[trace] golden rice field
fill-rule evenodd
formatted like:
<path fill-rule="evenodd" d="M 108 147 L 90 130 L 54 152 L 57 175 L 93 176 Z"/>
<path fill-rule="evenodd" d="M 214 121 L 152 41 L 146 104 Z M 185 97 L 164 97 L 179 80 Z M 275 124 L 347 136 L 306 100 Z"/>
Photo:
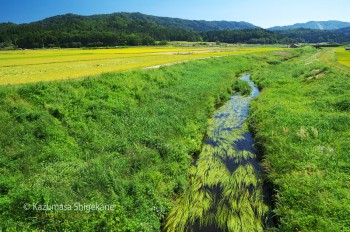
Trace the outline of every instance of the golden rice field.
<path fill-rule="evenodd" d="M 269 47 L 253 47 L 243 46 L 221 47 L 178 47 L 164 46 L 162 47 L 141 47 L 102 49 L 63 49 L 41 50 L 0 51 L 0 85 L 13 84 L 20 84 L 34 82 L 58 80 L 98 75 L 105 72 L 109 72 L 122 71 L 143 68 L 196 59 L 219 56 L 278 50 L 283 48 Z"/>
<path fill-rule="evenodd" d="M 335 49 L 335 57 L 338 62 L 344 65 L 349 66 L 350 66 L 350 52 L 349 50 L 345 50 L 344 47 L 339 47 Z"/>

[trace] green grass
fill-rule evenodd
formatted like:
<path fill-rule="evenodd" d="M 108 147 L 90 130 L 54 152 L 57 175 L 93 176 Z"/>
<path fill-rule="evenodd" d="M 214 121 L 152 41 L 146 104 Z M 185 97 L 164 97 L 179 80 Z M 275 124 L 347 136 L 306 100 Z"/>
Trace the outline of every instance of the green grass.
<path fill-rule="evenodd" d="M 79 80 L 0 87 L 0 230 L 13 231 L 30 231 L 34 229 L 49 231 L 158 231 L 176 196 L 182 194 L 187 185 L 188 169 L 192 159 L 190 155 L 199 151 L 207 126 L 207 119 L 211 117 L 216 105 L 221 103 L 233 93 L 231 87 L 237 75 L 251 67 L 251 57 L 232 57 L 208 59 L 151 70 L 104 74 L 100 77 Z M 23 204 L 73 204 L 77 202 L 83 204 L 113 204 L 117 209 L 111 212 L 96 212 L 98 218 L 81 218 L 84 212 L 80 212 L 79 218 L 65 219 L 60 211 L 45 211 L 45 219 L 40 215 L 44 212 L 35 209 L 25 210 Z M 62 212 L 65 214 L 77 212 Z"/>
<path fill-rule="evenodd" d="M 236 79 L 232 87 L 233 87 L 233 88 L 236 92 L 241 94 L 244 95 L 249 95 L 251 91 L 251 88 L 247 82 L 240 79 Z"/>
<path fill-rule="evenodd" d="M 279 220 L 278 231 L 350 231 L 350 181 L 350 153 L 349 149 L 350 133 L 350 116 L 349 105 L 350 75 L 349 70 L 342 71 L 328 64 L 308 58 L 314 53 L 295 60 L 275 65 L 255 72 L 252 79 L 263 89 L 262 93 L 252 104 L 251 108 L 250 125 L 264 155 L 264 164 L 268 179 L 274 184 L 276 205 L 274 212 Z"/>
<path fill-rule="evenodd" d="M 250 72 L 254 81 L 263 91 L 252 104 L 249 125 L 264 156 L 263 165 L 275 189 L 275 213 L 279 223 L 277 227 L 269 230 L 290 231 L 349 231 L 350 225 L 349 163 L 350 119 L 349 108 L 350 73 L 346 70 L 334 68 L 331 63 L 324 64 L 315 58 L 323 52 L 305 48 L 272 53 L 265 53 L 198 60 L 159 69 L 103 74 L 95 78 L 76 80 L 0 87 L 0 230 L 15 231 L 158 231 L 167 223 L 165 218 L 173 218 L 167 228 L 174 222 L 181 229 L 185 228 L 184 222 L 197 220 L 204 225 L 214 220 L 223 228 L 229 225 L 233 231 L 249 220 L 251 228 L 261 231 L 261 222 L 253 219 L 250 209 L 256 210 L 261 216 L 265 210 L 255 199 L 260 199 L 257 192 L 250 204 L 245 196 L 236 206 L 234 199 L 245 194 L 235 182 L 245 180 L 244 184 L 256 184 L 250 166 L 243 166 L 234 173 L 221 172 L 220 163 L 204 154 L 223 153 L 205 146 L 199 164 L 202 169 L 194 170 L 189 168 L 193 160 L 191 156 L 200 152 L 203 139 L 216 106 L 221 105 L 232 93 L 234 89 L 245 92 L 246 86 L 236 81 L 238 74 Z M 79 212 L 78 218 L 64 218 L 61 211 L 44 212 L 31 208 L 25 211 L 24 204 L 76 204 L 114 204 L 115 211 Z M 188 184 L 197 183 L 210 187 L 216 185 L 219 178 L 225 201 L 214 199 L 203 191 L 197 191 L 201 186 Z M 192 192 L 200 201 L 192 211 L 176 211 L 176 207 L 188 204 L 175 204 Z M 239 221 L 231 209 L 243 210 L 244 221 Z M 215 214 L 204 211 L 212 204 L 219 204 L 218 210 Z M 175 216 L 179 213 L 187 214 L 186 218 Z M 206 179 L 193 182 L 195 178 L 201 178 L 206 175 Z M 243 154 L 243 159 L 250 154 Z"/>

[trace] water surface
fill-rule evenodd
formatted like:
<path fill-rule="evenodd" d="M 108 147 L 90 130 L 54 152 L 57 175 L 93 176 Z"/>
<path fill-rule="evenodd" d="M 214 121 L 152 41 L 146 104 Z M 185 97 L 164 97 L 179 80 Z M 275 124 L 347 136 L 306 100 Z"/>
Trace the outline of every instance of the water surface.
<path fill-rule="evenodd" d="M 173 208 L 168 220 L 168 230 L 183 231 L 209 232 L 226 231 L 263 231 L 263 220 L 264 216 L 267 211 L 267 207 L 264 203 L 262 185 L 260 176 L 261 170 L 254 146 L 254 140 L 251 134 L 245 129 L 244 124 L 249 112 L 249 105 L 252 99 L 258 95 L 259 91 L 251 80 L 249 75 L 240 78 L 249 83 L 252 89 L 249 96 L 233 95 L 230 100 L 217 110 L 211 122 L 207 133 L 208 137 L 205 142 L 203 149 L 191 170 L 190 185 L 176 206 Z"/>

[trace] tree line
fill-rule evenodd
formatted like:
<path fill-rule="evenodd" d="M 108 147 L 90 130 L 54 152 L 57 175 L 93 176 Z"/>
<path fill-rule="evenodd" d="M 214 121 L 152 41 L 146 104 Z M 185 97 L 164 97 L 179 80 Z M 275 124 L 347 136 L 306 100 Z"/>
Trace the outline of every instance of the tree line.
<path fill-rule="evenodd" d="M 21 48 L 63 47 L 61 48 L 76 47 L 122 46 L 155 45 L 159 41 L 202 41 L 209 42 L 218 41 L 228 43 L 271 44 L 279 43 L 284 44 L 301 42 L 306 43 L 333 42 L 341 43 L 350 41 L 350 35 L 329 31 L 325 31 L 306 29 L 295 29 L 291 30 L 274 32 L 262 29 L 252 29 L 199 31 L 188 29 L 163 26 L 141 14 L 134 14 L 120 13 L 109 15 L 99 15 L 87 17 L 69 14 L 50 18 L 34 23 L 17 25 L 12 23 L 6 23 L 0 24 L 0 47 L 11 46 Z"/>
<path fill-rule="evenodd" d="M 0 24 L 0 43 L 12 44 L 17 47 L 24 48 L 57 47 L 81 47 L 104 46 L 122 46 L 127 45 L 131 46 L 144 45 L 154 45 L 156 41 L 200 41 L 201 37 L 199 32 L 178 28 L 169 28 L 159 25 L 152 21 L 141 18 L 130 18 L 129 15 L 111 15 L 108 17 L 98 16 L 86 17 L 69 14 L 70 15 L 57 16 L 33 23 L 16 25 L 17 24 L 7 23 Z"/>

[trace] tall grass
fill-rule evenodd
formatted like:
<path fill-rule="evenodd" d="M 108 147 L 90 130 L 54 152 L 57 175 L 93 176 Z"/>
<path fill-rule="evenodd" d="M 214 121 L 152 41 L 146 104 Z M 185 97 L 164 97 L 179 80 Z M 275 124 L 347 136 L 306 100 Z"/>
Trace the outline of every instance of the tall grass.
<path fill-rule="evenodd" d="M 33 230 L 62 231 L 157 231 L 173 204 L 172 200 L 183 193 L 188 184 L 189 167 L 192 160 L 190 155 L 199 152 L 207 126 L 207 119 L 212 116 L 215 105 L 225 101 L 232 93 L 231 86 L 237 75 L 251 66 L 250 59 L 237 56 L 196 61 L 153 70 L 105 74 L 97 78 L 88 78 L 81 80 L 31 84 L 16 86 L 2 86 L 0 90 L 0 230 L 13 231 L 29 231 Z M 115 211 L 100 211 L 93 214 L 85 212 L 72 212 L 44 211 L 46 217 L 41 217 L 42 211 L 31 208 L 27 211 L 24 204 L 73 204 L 77 202 L 83 204 L 111 204 L 115 206 Z M 205 192 L 198 192 L 198 200 L 206 199 Z M 71 213 L 78 213 L 78 218 L 63 218 Z"/>
<path fill-rule="evenodd" d="M 212 159 L 213 163 L 198 161 L 202 171 L 210 167 L 202 185 L 189 185 L 188 176 L 191 183 L 199 183 L 194 179 L 204 177 L 197 169 L 188 169 L 193 160 L 190 154 L 197 154 L 201 149 L 202 141 L 208 126 L 208 118 L 212 117 L 215 107 L 227 100 L 232 93 L 232 85 L 239 74 L 261 67 L 268 67 L 267 61 L 271 55 L 274 60 L 276 55 L 266 54 L 249 55 L 207 59 L 151 70 L 104 74 L 96 78 L 47 83 L 41 83 L 0 87 L 0 230 L 15 231 L 158 231 L 172 207 L 177 207 L 173 199 L 190 193 L 185 189 L 199 190 L 192 197 L 197 206 L 191 210 L 169 214 L 185 214 L 179 220 L 180 229 L 185 229 L 184 218 L 192 222 L 202 215 L 206 216 L 199 222 L 204 225 L 216 219 L 221 227 L 233 230 L 239 228 L 261 228 L 260 216 L 265 208 L 257 202 L 261 195 L 258 191 L 247 192 L 243 186 L 257 185 L 251 165 L 239 165 L 233 173 L 224 170 L 219 158 L 222 150 L 210 151 L 211 147 L 205 147 L 204 154 L 213 152 L 219 155 L 215 158 L 203 155 L 203 159 Z M 25 209 L 26 204 L 77 204 L 110 204 L 115 206 L 114 211 L 80 212 L 50 210 L 43 212 L 33 208 Z M 247 159 L 251 154 L 228 151 L 229 159 Z M 209 196 L 204 189 L 220 187 L 223 198 Z M 217 212 L 207 211 L 214 203 L 219 205 Z M 318 138 L 322 138 L 322 126 L 313 125 L 319 132 Z M 240 201 L 233 201 L 231 197 L 240 195 Z M 324 151 L 329 153 L 331 147 L 325 147 Z M 232 141 L 229 136 L 223 143 Z M 236 212 L 240 210 L 241 215 L 238 219 Z M 217 178 L 223 179 L 221 183 L 217 183 Z M 302 124 L 306 129 L 310 129 L 307 124 Z M 66 217 L 76 213 L 77 217 Z M 294 55 L 301 54 L 295 50 Z M 345 118 L 339 117 L 339 122 Z"/>
<path fill-rule="evenodd" d="M 273 184 L 275 188 L 275 213 L 278 220 L 278 231 L 349 231 L 350 225 L 350 194 L 349 190 L 350 166 L 349 146 L 350 136 L 350 116 L 345 99 L 350 99 L 350 77 L 349 70 L 340 70 L 319 60 L 312 59 L 314 53 L 307 53 L 302 57 L 297 59 L 261 69 L 253 74 L 253 80 L 263 88 L 263 92 L 252 104 L 251 108 L 250 125 L 255 134 L 255 139 L 260 145 L 261 151 L 264 155 L 264 167 L 269 171 L 268 178 Z"/>

